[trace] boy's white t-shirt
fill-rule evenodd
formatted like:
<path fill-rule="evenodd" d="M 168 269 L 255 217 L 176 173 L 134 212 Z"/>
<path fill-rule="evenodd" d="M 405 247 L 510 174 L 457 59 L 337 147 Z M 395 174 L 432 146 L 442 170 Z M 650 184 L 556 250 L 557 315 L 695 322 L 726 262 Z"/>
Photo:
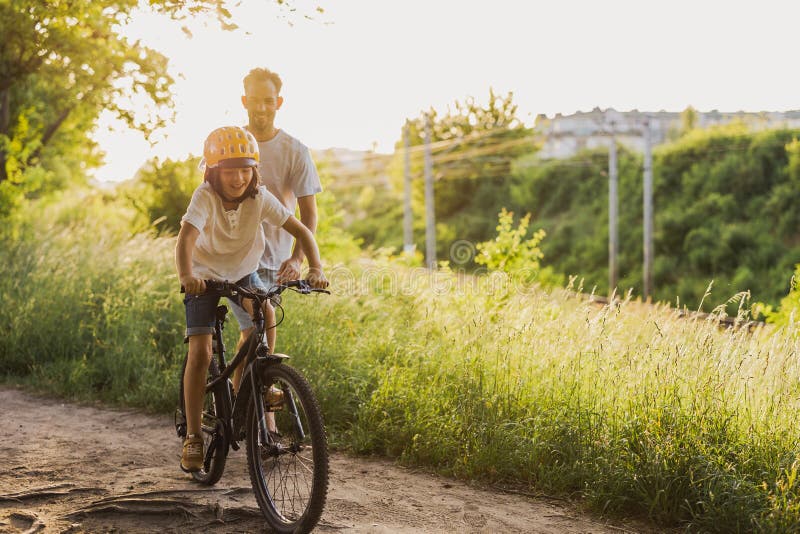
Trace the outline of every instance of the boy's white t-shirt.
<path fill-rule="evenodd" d="M 258 194 L 253 198 L 248 198 L 241 202 L 235 210 L 225 210 L 221 199 L 215 192 L 209 183 L 205 182 L 195 190 L 185 215 L 181 219 L 182 224 L 189 223 L 200 231 L 192 257 L 192 270 L 195 277 L 235 282 L 258 269 L 259 261 L 265 248 L 265 239 L 262 227 L 262 221 L 278 227 L 282 226 L 292 213 L 284 206 L 263 186 L 258 186 Z"/>

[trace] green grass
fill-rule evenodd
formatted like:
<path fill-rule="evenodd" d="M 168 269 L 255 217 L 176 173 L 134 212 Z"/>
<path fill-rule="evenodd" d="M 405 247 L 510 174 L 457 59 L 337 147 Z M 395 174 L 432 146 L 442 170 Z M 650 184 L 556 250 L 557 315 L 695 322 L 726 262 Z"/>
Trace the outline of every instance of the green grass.
<path fill-rule="evenodd" d="M 0 322 L 4 327 L 4 340 L 0 348 L 0 374 L 30 382 L 40 389 L 78 399 L 98 399 L 109 402 L 133 405 L 152 410 L 166 410 L 175 403 L 168 398 L 173 388 L 175 371 L 182 362 L 183 349 L 176 335 L 183 327 L 183 320 L 176 307 L 177 277 L 170 271 L 168 259 L 174 246 L 172 239 L 130 234 L 119 213 L 104 207 L 102 200 L 91 194 L 73 199 L 57 213 L 59 217 L 30 215 L 35 222 L 23 240 L 5 243 L 0 296 L 4 304 L 0 312 Z"/>
<path fill-rule="evenodd" d="M 279 351 L 293 354 L 292 363 L 305 372 L 318 392 L 335 444 L 361 453 L 384 454 L 460 477 L 525 487 L 532 491 L 581 497 L 594 509 L 613 514 L 640 515 L 662 525 L 712 532 L 790 532 L 800 530 L 800 487 L 797 476 L 800 435 L 796 422 L 800 399 L 800 367 L 796 325 L 753 332 L 720 330 L 714 321 L 683 318 L 673 309 L 626 301 L 604 308 L 565 291 L 515 287 L 501 276 L 467 278 L 444 272 L 433 277 L 390 260 L 373 258 L 328 268 L 335 295 L 286 296 L 286 320 L 279 330 Z M 3 243 L 0 320 L 5 336 L 0 348 L 0 375 L 68 398 L 95 399 L 160 411 L 173 410 L 177 393 L 177 378 L 183 353 L 183 311 L 172 260 L 174 238 L 132 234 L 92 197 L 69 203 L 57 219 L 33 216 L 25 239 Z M 235 328 L 225 330 L 232 342 Z"/>

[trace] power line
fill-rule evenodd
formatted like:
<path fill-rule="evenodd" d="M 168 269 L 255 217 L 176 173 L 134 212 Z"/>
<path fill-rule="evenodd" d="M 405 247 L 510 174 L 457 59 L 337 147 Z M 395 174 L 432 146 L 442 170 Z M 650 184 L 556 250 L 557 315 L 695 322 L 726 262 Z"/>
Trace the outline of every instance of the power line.
<path fill-rule="evenodd" d="M 481 147 L 476 147 L 468 151 L 460 153 L 456 152 L 441 156 L 433 157 L 434 163 L 444 163 L 461 159 L 497 154 L 508 149 L 520 146 L 532 144 L 535 138 L 533 137 L 525 137 L 499 143 L 495 145 L 488 145 Z"/>
<path fill-rule="evenodd" d="M 433 157 L 433 164 L 468 159 L 481 156 L 489 156 L 501 153 L 511 148 L 531 144 L 539 138 L 530 136 L 526 137 L 504 141 L 492 145 L 488 145 L 473 147 L 468 150 L 461 152 L 450 153 Z M 357 175 L 365 171 L 357 170 L 345 172 L 344 175 Z M 333 169 L 338 176 L 343 174 L 340 169 Z M 376 171 L 383 172 L 383 168 Z M 373 169 L 371 172 L 377 172 Z"/>
<path fill-rule="evenodd" d="M 445 151 L 446 149 L 476 142 L 488 137 L 509 133 L 515 130 L 503 128 L 495 128 L 478 134 L 443 140 L 431 143 L 432 153 Z M 318 154 L 325 157 L 322 162 L 332 165 L 346 165 L 350 163 L 366 163 L 376 161 L 382 162 L 391 161 L 401 148 L 390 154 L 368 153 L 362 156 L 356 156 L 340 159 L 333 156 L 329 157 L 327 153 L 336 149 L 314 150 Z M 727 133 L 721 133 L 718 138 L 706 138 L 712 141 L 716 139 L 751 139 L 753 135 L 763 132 Z M 665 150 L 680 150 L 681 139 L 660 145 L 657 151 L 661 152 Z M 528 139 L 532 142 L 544 140 L 547 134 L 535 133 L 520 139 Z M 409 150 L 412 154 L 417 152 L 422 153 L 424 149 L 424 144 L 411 146 Z M 727 150 L 727 149 L 707 151 L 710 153 Z M 465 153 L 459 154 L 462 158 Z M 747 149 L 752 145 L 746 145 Z"/>
<path fill-rule="evenodd" d="M 361 186 L 391 186 L 385 167 L 384 169 L 358 170 L 344 172 L 340 169 L 328 169 L 329 173 L 337 179 L 347 180 L 347 183 L 337 184 L 328 184 L 327 189 L 345 189 Z M 476 156 L 489 156 L 531 141 L 535 137 L 531 136 L 479 147 L 462 152 L 433 158 L 434 164 L 469 159 Z M 520 162 L 514 164 L 516 169 L 549 168 L 565 167 L 570 168 L 595 167 L 601 172 L 606 172 L 602 162 L 589 159 L 574 160 L 574 158 L 562 159 L 553 158 Z M 702 152 L 695 153 L 695 161 L 704 155 L 719 154 L 733 152 L 744 152 L 753 148 L 752 143 L 747 143 L 707 149 Z M 489 162 L 483 161 L 483 166 L 496 168 L 505 167 L 506 163 Z M 748 134 L 737 134 L 730 137 L 746 139 Z M 411 180 L 419 180 L 421 175 L 414 175 Z M 663 153 L 666 146 L 657 151 Z M 361 179 L 357 180 L 350 180 L 351 177 Z M 519 158 L 516 156 L 508 160 Z"/>
<path fill-rule="evenodd" d="M 447 149 L 465 144 L 470 144 L 481 140 L 488 137 L 509 133 L 515 130 L 504 128 L 495 128 L 477 134 L 438 141 L 430 144 L 432 153 L 443 151 Z M 363 156 L 355 156 L 351 158 L 336 158 L 334 154 L 329 155 L 328 153 L 337 149 L 326 149 L 315 151 L 320 155 L 330 157 L 322 160 L 330 164 L 336 164 L 359 163 L 366 161 L 383 160 L 391 160 L 398 151 L 398 148 L 391 154 L 369 153 Z M 414 145 L 409 148 L 409 153 L 423 153 L 425 149 L 425 144 Z M 530 136 L 532 140 L 542 136 Z"/>

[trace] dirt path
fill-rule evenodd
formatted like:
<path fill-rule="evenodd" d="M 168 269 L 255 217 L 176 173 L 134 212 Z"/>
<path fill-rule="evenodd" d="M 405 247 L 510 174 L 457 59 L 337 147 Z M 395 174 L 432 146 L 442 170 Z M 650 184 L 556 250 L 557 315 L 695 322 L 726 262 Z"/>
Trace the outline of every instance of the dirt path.
<path fill-rule="evenodd" d="M 179 444 L 169 417 L 61 403 L 7 387 L 0 387 L 0 524 L 0 532 L 264 532 L 263 523 L 249 485 L 243 450 L 232 452 L 222 480 L 214 488 L 201 487 L 178 469 Z M 453 532 L 600 533 L 641 532 L 637 527 L 613 526 L 558 503 L 478 489 L 456 481 L 398 467 L 388 461 L 352 457 L 337 453 L 332 456 L 330 487 L 327 506 L 316 532 L 369 533 Z"/>

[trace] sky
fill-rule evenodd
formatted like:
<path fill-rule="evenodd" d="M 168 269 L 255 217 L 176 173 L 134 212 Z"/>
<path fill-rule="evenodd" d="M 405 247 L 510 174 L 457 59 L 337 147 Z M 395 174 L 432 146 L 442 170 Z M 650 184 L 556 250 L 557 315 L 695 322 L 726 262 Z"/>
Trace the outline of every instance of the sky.
<path fill-rule="evenodd" d="M 170 72 L 174 77 L 175 121 L 145 140 L 140 132 L 129 131 L 108 113 L 101 115 L 94 137 L 105 154 L 105 163 L 94 176 L 101 181 L 128 180 L 144 162 L 153 157 L 179 159 L 200 153 L 205 136 L 218 126 L 247 123 L 241 102 L 242 79 L 252 67 L 264 66 L 282 75 L 284 103 L 275 124 L 314 149 L 337 147 L 391 153 L 406 118 L 415 117 L 431 107 L 441 111 L 469 97 L 486 103 L 490 87 L 500 94 L 513 92 L 519 116 L 529 126 L 539 112 L 550 116 L 600 108 L 680 111 L 690 105 L 701 111 L 782 111 L 800 108 L 800 71 L 797 67 L 797 22 L 800 18 L 800 2 L 771 0 L 757 2 L 729 1 L 525 0 L 292 0 L 293 13 L 271 0 L 244 0 L 232 10 L 238 31 L 222 31 L 214 20 L 185 21 L 194 37 L 188 38 L 178 22 L 146 13 L 136 15 L 122 33 L 164 53 L 170 59 Z"/>

